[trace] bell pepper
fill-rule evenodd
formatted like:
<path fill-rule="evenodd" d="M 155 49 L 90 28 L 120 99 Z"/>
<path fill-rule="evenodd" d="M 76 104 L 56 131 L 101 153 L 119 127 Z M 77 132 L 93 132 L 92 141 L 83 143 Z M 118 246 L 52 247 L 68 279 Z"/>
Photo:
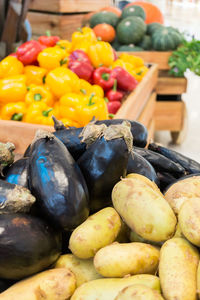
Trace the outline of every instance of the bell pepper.
<path fill-rule="evenodd" d="M 92 94 L 93 94 L 102 98 L 104 97 L 104 91 L 101 86 L 97 85 L 92 85 L 92 91 L 91 89 Z"/>
<path fill-rule="evenodd" d="M 107 91 L 106 96 L 107 97 L 109 101 L 117 101 L 121 102 L 122 98 L 123 98 L 123 94 L 122 92 L 117 90 L 117 81 L 115 78 L 113 88 L 111 90 Z"/>
<path fill-rule="evenodd" d="M 69 54 L 64 50 L 56 46 L 54 47 L 50 47 L 43 50 L 38 56 L 38 58 L 39 66 L 48 70 L 52 70 L 61 66 L 67 66 Z"/>
<path fill-rule="evenodd" d="M 62 118 L 59 120 L 63 122 L 61 123 L 63 123 L 65 127 L 74 127 L 78 128 L 83 127 L 77 122 L 66 118 Z"/>
<path fill-rule="evenodd" d="M 87 81 L 83 79 L 81 79 L 79 80 L 80 84 L 80 90 L 79 90 L 81 95 L 90 95 L 92 92 L 92 85 Z"/>
<path fill-rule="evenodd" d="M 120 59 L 133 65 L 133 67 L 137 67 L 135 68 L 139 67 L 144 66 L 144 60 L 142 58 L 132 55 L 130 55 L 126 53 L 121 53 L 120 55 Z"/>
<path fill-rule="evenodd" d="M 114 68 L 119 66 L 120 67 L 121 67 L 130 73 L 134 68 L 132 64 L 128 62 L 126 62 L 121 59 L 117 59 L 117 60 L 113 62 L 112 67 L 113 70 Z"/>
<path fill-rule="evenodd" d="M 111 66 L 115 59 L 112 47 L 109 43 L 101 41 L 96 42 L 98 43 L 93 44 L 89 47 L 88 54 L 88 55 L 93 66 L 96 68 L 102 65 L 107 67 Z"/>
<path fill-rule="evenodd" d="M 149 70 L 146 66 L 142 66 L 142 67 L 137 68 L 133 70 L 130 73 L 139 83 L 148 71 Z"/>
<path fill-rule="evenodd" d="M 53 125 L 52 115 L 55 115 L 55 117 L 57 117 L 55 114 L 55 113 L 52 107 L 47 106 L 47 104 L 43 102 L 37 102 L 39 103 L 34 103 L 29 106 L 27 110 L 27 112 L 24 119 L 25 122 L 37 124 L 46 125 Z"/>
<path fill-rule="evenodd" d="M 116 113 L 121 106 L 121 102 L 119 101 L 111 101 L 113 102 L 108 102 L 107 105 L 108 110 L 109 114 L 116 114 Z"/>
<path fill-rule="evenodd" d="M 112 76 L 117 79 L 117 84 L 120 89 L 127 91 L 131 91 L 136 87 L 138 82 L 136 80 L 131 74 L 124 69 L 120 67 L 117 67 L 112 70 L 111 75 Z"/>
<path fill-rule="evenodd" d="M 80 78 L 87 80 L 89 80 L 91 77 L 93 72 L 93 68 L 91 64 L 83 61 L 73 61 L 75 62 L 71 62 L 70 66 L 69 64 L 69 69 L 73 72 Z"/>
<path fill-rule="evenodd" d="M 78 31 L 74 32 L 72 35 L 72 50 L 80 49 L 86 52 L 88 51 L 89 46 L 93 43 L 97 42 L 97 40 L 96 36 L 94 32 L 91 28 L 87 27 L 83 27 L 83 28 L 78 29 Z"/>
<path fill-rule="evenodd" d="M 40 36 L 38 39 L 39 43 L 47 47 L 52 47 L 56 45 L 56 43 L 61 39 L 57 36 L 51 36 L 50 32 L 48 30 L 46 33 L 46 36 Z"/>
<path fill-rule="evenodd" d="M 16 57 L 12 56 L 7 56 L 7 57 L 3 59 L 0 63 L 0 78 L 5 78 L 11 76 L 18 75 L 22 74 L 24 70 L 24 66 L 23 65 Z"/>
<path fill-rule="evenodd" d="M 78 76 L 70 70 L 66 68 L 62 67 L 59 67 L 49 72 L 46 77 L 46 83 L 50 90 L 55 96 L 59 98 L 65 94 L 67 93 L 74 92 L 79 92 L 80 90 L 80 84 Z"/>
<path fill-rule="evenodd" d="M 34 86 L 32 87 L 31 87 L 27 94 L 26 93 L 25 100 L 26 104 L 29 105 L 36 102 L 44 102 L 49 106 L 53 106 L 54 101 L 53 96 L 49 90 L 42 86 Z"/>
<path fill-rule="evenodd" d="M 94 83 L 100 86 L 105 90 L 107 90 L 113 87 L 115 78 L 112 74 L 112 70 L 106 67 L 98 67 L 93 73 L 93 79 Z"/>
<path fill-rule="evenodd" d="M 69 53 L 71 52 L 72 44 L 72 43 L 67 40 L 60 40 L 56 43 L 56 47 L 60 48 L 64 50 Z"/>
<path fill-rule="evenodd" d="M 23 121 L 24 116 L 26 112 L 26 106 L 24 102 L 17 102 L 15 103 L 8 103 L 2 107 L 1 112 L 1 119 L 6 120 Z"/>
<path fill-rule="evenodd" d="M 83 51 L 79 49 L 78 49 L 74 51 L 70 54 L 69 59 L 69 67 L 71 63 L 75 61 L 85 62 L 91 64 L 90 60 L 87 54 Z"/>
<path fill-rule="evenodd" d="M 81 107 L 84 97 L 84 96 L 79 94 L 73 93 L 68 93 L 66 94 L 60 98 L 59 103 L 59 117 L 64 118 L 66 118 L 74 121 L 79 122 L 79 107 Z"/>
<path fill-rule="evenodd" d="M 22 45 L 18 47 L 16 53 L 18 58 L 24 65 L 28 65 L 33 64 L 37 61 L 38 54 L 43 50 L 43 46 L 37 41 L 33 40 L 26 42 L 22 44 Z"/>
<path fill-rule="evenodd" d="M 3 103 L 16 102 L 24 101 L 26 93 L 27 93 L 26 80 L 26 76 L 24 75 L 14 75 L 16 76 L 11 76 L 7 78 L 0 80 L 0 103 L 5 104 Z"/>
<path fill-rule="evenodd" d="M 45 76 L 47 72 L 47 70 L 43 68 L 37 66 L 31 65 L 24 67 L 24 74 L 26 75 L 27 81 L 27 85 L 34 84 L 38 85 L 42 85 L 43 84 L 45 80 Z"/>

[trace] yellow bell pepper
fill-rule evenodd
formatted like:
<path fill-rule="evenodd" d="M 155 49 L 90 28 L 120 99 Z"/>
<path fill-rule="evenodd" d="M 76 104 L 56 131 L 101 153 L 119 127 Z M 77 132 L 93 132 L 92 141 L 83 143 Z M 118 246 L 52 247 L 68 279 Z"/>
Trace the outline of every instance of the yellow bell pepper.
<path fill-rule="evenodd" d="M 31 87 L 27 94 L 26 93 L 25 100 L 26 104 L 29 105 L 36 102 L 44 102 L 49 106 L 53 106 L 54 101 L 52 93 L 47 89 L 43 86 L 34 86 L 32 87 Z"/>
<path fill-rule="evenodd" d="M 83 51 L 87 52 L 90 45 L 93 43 L 97 42 L 97 40 L 96 36 L 94 32 L 91 28 L 87 27 L 82 27 L 84 28 L 79 28 L 81 29 L 77 31 L 72 34 L 72 51 L 76 50 L 77 49 L 83 50 Z"/>
<path fill-rule="evenodd" d="M 5 78 L 11 76 L 19 75 L 23 73 L 24 69 L 24 67 L 23 65 L 16 57 L 12 56 L 7 56 L 7 57 L 3 59 L 0 63 L 0 78 Z"/>
<path fill-rule="evenodd" d="M 96 85 L 92 85 L 87 81 L 83 79 L 80 79 L 80 93 L 81 95 L 85 95 L 90 96 L 92 94 L 94 94 L 95 95 L 103 98 L 104 96 L 104 92 L 102 88 L 100 87 L 102 86 Z"/>
<path fill-rule="evenodd" d="M 100 41 L 96 42 L 98 43 L 93 44 L 89 47 L 88 54 L 88 55 L 93 66 L 96 68 L 102 65 L 108 67 L 112 65 L 114 61 L 114 53 L 112 48 L 110 44 L 106 42 Z"/>
<path fill-rule="evenodd" d="M 6 103 L 13 102 L 17 102 L 24 101 L 26 93 L 27 93 L 26 80 L 26 76 L 24 75 L 16 75 L 14 76 L 8 77 L 8 78 L 0 80 L 0 103 L 4 104 Z"/>
<path fill-rule="evenodd" d="M 66 118 L 75 121 L 79 123 L 79 109 L 82 104 L 84 97 L 84 96 L 79 94 L 73 93 L 68 93 L 66 94 L 60 98 L 58 106 L 59 106 L 59 117 L 64 118 Z"/>
<path fill-rule="evenodd" d="M 43 102 L 38 102 L 40 103 L 34 103 L 29 106 L 27 110 L 27 112 L 24 119 L 24 122 L 32 123 L 36 124 L 47 125 L 53 125 L 52 115 L 55 115 L 53 116 L 57 117 L 53 108 L 48 106 L 47 104 Z"/>
<path fill-rule="evenodd" d="M 68 62 L 68 58 L 69 54 L 63 49 L 57 46 L 53 46 L 55 47 L 50 47 L 45 49 L 41 52 L 39 54 L 37 58 L 39 63 L 40 67 L 47 69 L 48 71 L 52 70 L 61 66 L 67 66 Z"/>
<path fill-rule="evenodd" d="M 49 72 L 46 77 L 46 83 L 49 87 L 51 91 L 55 96 L 59 98 L 65 94 L 67 93 L 74 92 L 79 92 L 80 90 L 80 81 L 77 75 L 70 70 L 64 67 L 59 67 Z"/>
<path fill-rule="evenodd" d="M 8 103 L 2 107 L 0 117 L 1 115 L 1 119 L 6 120 L 23 121 L 24 116 L 26 112 L 26 106 L 24 102 L 18 102 L 14 103 Z"/>
<path fill-rule="evenodd" d="M 91 89 L 92 94 L 94 94 L 96 96 L 103 98 L 104 96 L 104 91 L 102 87 L 98 85 L 92 85 L 92 91 Z"/>
<path fill-rule="evenodd" d="M 29 65 L 24 67 L 24 74 L 26 75 L 27 79 L 27 84 L 30 85 L 30 84 L 43 85 L 43 84 L 45 80 L 45 76 L 47 72 L 47 70 L 43 68 L 37 66 L 31 65 Z"/>
<path fill-rule="evenodd" d="M 60 40 L 56 43 L 56 47 L 60 48 L 68 52 L 69 54 L 71 51 L 72 47 L 72 43 L 67 40 Z"/>
<path fill-rule="evenodd" d="M 78 122 L 65 118 L 60 119 L 64 125 L 64 126 L 69 127 L 78 127 L 76 128 L 82 127 Z"/>
<path fill-rule="evenodd" d="M 141 81 L 148 71 L 149 70 L 146 66 L 142 66 L 142 67 L 137 68 L 132 71 L 131 74 L 139 83 Z"/>
<path fill-rule="evenodd" d="M 117 59 L 117 60 L 113 62 L 112 67 L 113 70 L 114 68 L 119 66 L 123 68 L 127 71 L 129 72 L 133 70 L 133 65 L 131 63 L 123 61 L 122 59 Z"/>
<path fill-rule="evenodd" d="M 120 59 L 133 65 L 133 67 L 137 67 L 135 68 L 142 66 L 144 66 L 144 60 L 141 58 L 137 56 L 132 55 L 125 53 L 121 53 L 120 55 Z"/>

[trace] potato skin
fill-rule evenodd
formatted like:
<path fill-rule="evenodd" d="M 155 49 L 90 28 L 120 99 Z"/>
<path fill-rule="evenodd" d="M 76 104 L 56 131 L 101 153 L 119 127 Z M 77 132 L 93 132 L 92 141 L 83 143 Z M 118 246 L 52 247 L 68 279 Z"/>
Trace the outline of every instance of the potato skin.
<path fill-rule="evenodd" d="M 180 228 L 184 236 L 193 244 L 197 246 L 200 246 L 200 198 L 193 198 L 186 200 L 182 205 L 179 211 L 178 218 L 180 226 Z"/>
<path fill-rule="evenodd" d="M 136 275 L 125 278 L 111 278 L 99 279 L 92 281 L 86 283 L 79 287 L 74 293 L 71 298 L 71 300 L 95 300 L 99 299 L 104 300 L 114 300 L 115 298 L 122 289 L 130 285 L 135 284 L 142 284 L 149 287 L 154 289 L 160 292 L 160 285 L 159 278 L 156 276 L 147 274 L 143 274 L 141 275 Z"/>
<path fill-rule="evenodd" d="M 138 184 L 140 180 L 141 185 L 143 183 L 144 185 L 148 185 L 150 187 L 154 190 L 156 191 L 163 196 L 160 190 L 156 184 L 156 183 L 152 181 L 148 178 L 142 175 L 135 173 L 131 173 L 127 175 L 126 178 L 138 180 Z"/>
<path fill-rule="evenodd" d="M 88 259 L 86 260 L 80 259 L 76 257 L 72 254 L 66 254 L 60 256 L 55 265 L 55 268 L 65 268 L 70 270 L 75 275 L 76 279 L 76 286 L 78 287 L 84 283 L 93 280 L 98 279 L 103 277 L 96 271 L 93 263 L 93 259 Z"/>
<path fill-rule="evenodd" d="M 164 298 L 156 291 L 150 288 L 140 284 L 134 284 L 136 285 L 131 285 L 125 288 L 121 291 L 119 293 L 115 300 L 164 300 Z"/>
<path fill-rule="evenodd" d="M 200 176 L 194 176 L 178 181 L 169 187 L 169 188 L 165 193 L 165 198 L 172 208 L 176 215 L 177 214 L 178 214 L 181 207 L 184 202 L 185 201 L 189 198 L 195 197 L 199 197 L 200 199 Z"/>
<path fill-rule="evenodd" d="M 131 178 L 122 179 L 122 180 L 114 186 L 112 193 L 112 199 L 114 207 L 118 212 L 128 226 L 139 235 L 143 238 L 147 240 L 157 242 L 161 242 L 166 240 L 173 236 L 177 220 L 171 208 L 163 196 L 148 186 L 142 186 L 136 182 L 138 181 Z"/>
<path fill-rule="evenodd" d="M 105 277 L 122 277 L 129 274 L 133 275 L 140 274 L 155 274 L 158 267 L 159 257 L 159 250 L 149 244 L 141 243 L 133 242 L 135 243 L 123 243 L 125 244 L 114 243 L 103 248 L 99 250 L 96 254 L 94 258 L 94 265 L 98 273 Z"/>
<path fill-rule="evenodd" d="M 0 300 L 12 300 L 16 299 L 21 300 L 43 300 L 41 299 L 50 300 L 68 300 L 75 290 L 76 286 L 76 280 L 74 274 L 70 271 L 61 267 L 60 269 L 53 269 L 45 271 L 21 281 L 18 282 L 9 288 L 4 292 L 0 294 Z"/>
<path fill-rule="evenodd" d="M 159 275 L 161 282 L 161 286 L 163 295 L 166 300 L 196 300 L 196 289 L 197 281 L 196 276 L 199 259 L 199 255 L 197 249 L 191 245 L 188 241 L 182 238 L 172 238 L 164 243 L 162 247 L 160 252 Z"/>
<path fill-rule="evenodd" d="M 112 243 L 116 238 L 120 230 L 121 226 L 121 222 L 120 217 L 114 208 L 110 207 L 107 207 L 92 215 L 84 222 L 80 225 L 73 231 L 69 241 L 69 247 L 73 254 L 78 257 L 83 259 L 87 259 L 93 257 L 98 250 L 103 247 L 107 245 Z"/>

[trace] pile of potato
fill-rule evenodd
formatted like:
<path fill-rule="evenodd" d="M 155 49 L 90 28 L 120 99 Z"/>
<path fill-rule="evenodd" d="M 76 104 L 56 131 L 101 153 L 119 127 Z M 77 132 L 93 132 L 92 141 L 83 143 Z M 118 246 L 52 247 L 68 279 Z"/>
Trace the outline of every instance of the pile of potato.
<path fill-rule="evenodd" d="M 15 299 L 26 300 L 64 300 L 68 299 L 75 300 L 164 300 L 195 300 L 200 294 L 200 271 L 198 246 L 200 246 L 200 176 L 194 176 L 178 181 L 169 188 L 163 196 L 156 185 L 144 176 L 136 174 L 130 174 L 114 186 L 112 193 L 113 207 L 107 207 L 92 215 L 72 232 L 69 242 L 69 248 L 73 254 L 62 255 L 55 264 L 54 269 L 48 270 L 17 283 L 0 295 L 0 300 L 11 300 Z"/>

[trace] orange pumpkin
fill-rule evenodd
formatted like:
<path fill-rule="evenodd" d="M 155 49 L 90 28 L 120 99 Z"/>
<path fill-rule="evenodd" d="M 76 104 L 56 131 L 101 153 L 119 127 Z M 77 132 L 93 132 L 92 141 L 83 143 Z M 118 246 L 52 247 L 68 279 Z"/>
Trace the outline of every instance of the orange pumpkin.
<path fill-rule="evenodd" d="M 109 11 L 115 13 L 119 18 L 121 15 L 121 10 L 113 6 L 108 6 L 107 7 L 103 7 L 103 8 L 99 10 L 101 11 L 106 11 L 104 10 Z"/>
<path fill-rule="evenodd" d="M 101 38 L 101 40 L 107 42 L 111 42 L 115 39 L 116 33 L 114 27 L 109 24 L 108 24 L 102 23 L 104 24 L 99 24 L 94 27 L 93 30 L 96 36 Z"/>
<path fill-rule="evenodd" d="M 148 24 L 155 22 L 157 22 L 163 24 L 164 22 L 164 18 L 162 13 L 158 7 L 151 3 L 143 1 L 134 1 L 134 2 L 127 4 L 126 7 L 132 5 L 136 5 L 141 6 L 144 10 L 146 14 L 146 18 L 145 23 Z"/>

